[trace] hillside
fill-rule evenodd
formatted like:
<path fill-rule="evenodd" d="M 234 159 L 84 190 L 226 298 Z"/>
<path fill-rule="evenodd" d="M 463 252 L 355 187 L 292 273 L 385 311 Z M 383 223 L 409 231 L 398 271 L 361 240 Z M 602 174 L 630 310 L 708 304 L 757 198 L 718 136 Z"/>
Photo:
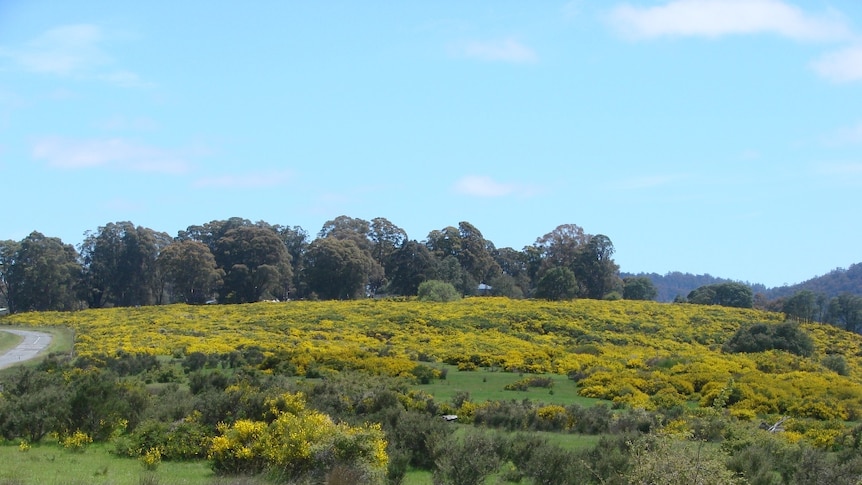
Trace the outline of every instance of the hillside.
<path fill-rule="evenodd" d="M 825 325 L 806 325 L 802 327 L 813 339 L 814 352 L 808 357 L 775 350 L 753 353 L 724 353 L 722 347 L 740 327 L 758 323 L 779 324 L 783 315 L 752 310 L 652 302 L 579 300 L 567 302 L 521 301 L 498 298 L 475 298 L 447 304 L 379 300 L 271 303 L 243 305 L 192 306 L 183 305 L 82 311 L 73 313 L 27 313 L 3 317 L 2 324 L 35 326 L 68 325 L 76 331 L 76 354 L 97 361 L 121 352 L 128 354 L 187 355 L 198 352 L 219 355 L 254 347 L 267 359 L 267 367 L 298 375 L 321 374 L 356 369 L 383 375 L 409 375 L 419 361 L 431 366 L 447 363 L 467 371 L 480 367 L 517 372 L 571 374 L 578 382 L 581 396 L 605 398 L 624 406 L 655 408 L 671 402 L 711 406 L 714 398 L 730 385 L 735 397 L 727 406 L 738 416 L 781 414 L 822 419 L 854 419 L 862 415 L 862 365 L 857 354 L 862 345 L 862 338 Z M 830 370 L 829 358 L 842 360 L 841 374 Z"/>
<path fill-rule="evenodd" d="M 824 275 L 813 278 L 798 284 L 773 288 L 766 291 L 765 296 L 769 299 L 774 299 L 790 296 L 799 291 L 808 290 L 817 293 L 825 294 L 829 298 L 837 296 L 843 293 L 848 293 L 856 295 L 862 295 L 862 263 L 851 264 L 848 268 L 837 268 Z"/>
<path fill-rule="evenodd" d="M 620 277 L 646 277 L 650 279 L 657 290 L 657 295 L 656 300 L 660 302 L 672 302 L 678 297 L 685 298 L 691 291 L 703 286 L 724 283 L 734 282 L 733 280 L 712 276 L 708 274 L 699 275 L 688 273 L 677 272 L 669 272 L 663 275 L 656 273 L 622 273 Z M 761 293 L 767 291 L 765 286 L 761 284 L 746 283 L 745 284 L 751 287 L 754 293 Z"/>
<path fill-rule="evenodd" d="M 791 296 L 799 291 L 806 290 L 825 295 L 830 298 L 846 293 L 857 295 L 862 295 L 862 263 L 851 264 L 848 268 L 837 268 L 824 275 L 815 277 L 797 284 L 770 288 L 758 283 L 743 282 L 752 288 L 755 294 L 761 294 L 768 300 L 774 300 Z M 670 272 L 663 275 L 656 273 L 621 273 L 621 277 L 647 277 L 652 281 L 657 290 L 657 301 L 664 302 L 671 302 L 679 296 L 684 297 L 693 290 L 702 286 L 731 282 L 735 281 L 706 274 L 700 275 L 678 272 Z"/>

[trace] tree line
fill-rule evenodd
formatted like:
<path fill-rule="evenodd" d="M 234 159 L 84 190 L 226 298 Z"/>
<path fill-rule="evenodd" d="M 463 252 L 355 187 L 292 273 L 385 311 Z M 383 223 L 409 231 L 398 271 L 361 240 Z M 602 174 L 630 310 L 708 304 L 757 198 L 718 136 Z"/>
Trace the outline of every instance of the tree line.
<path fill-rule="evenodd" d="M 313 239 L 302 227 L 275 225 L 236 217 L 190 226 L 174 236 L 126 221 L 110 223 L 86 234 L 78 248 L 35 231 L 20 241 L 0 241 L 0 304 L 15 312 L 187 303 L 242 303 L 266 300 L 309 299 L 350 299 L 380 296 L 414 296 L 423 282 L 438 281 L 451 285 L 462 295 L 491 295 L 518 298 L 532 297 L 552 299 L 601 298 L 655 299 L 654 285 L 643 277 L 620 278 L 618 265 L 613 261 L 614 247 L 607 235 L 591 235 L 575 224 L 562 224 L 522 249 L 498 248 L 468 221 L 430 232 L 424 240 L 410 239 L 405 231 L 385 218 L 363 219 L 341 216 L 326 222 Z"/>

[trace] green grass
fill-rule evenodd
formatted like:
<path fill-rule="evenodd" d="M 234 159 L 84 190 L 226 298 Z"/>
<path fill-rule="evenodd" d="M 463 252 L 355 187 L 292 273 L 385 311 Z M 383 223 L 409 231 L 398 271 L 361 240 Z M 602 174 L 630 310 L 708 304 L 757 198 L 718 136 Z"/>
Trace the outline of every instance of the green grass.
<path fill-rule="evenodd" d="M 546 374 L 541 375 L 553 379 L 553 388 L 531 388 L 526 391 L 505 390 L 505 386 L 516 382 L 530 375 L 490 370 L 481 368 L 474 371 L 459 371 L 456 366 L 444 365 L 433 365 L 434 367 L 447 369 L 446 379 L 433 381 L 425 385 L 416 385 L 415 387 L 429 393 L 439 402 L 451 402 L 452 398 L 460 392 L 469 392 L 471 401 L 475 402 L 520 400 L 527 399 L 536 402 L 561 405 L 576 404 L 586 407 L 592 406 L 603 401 L 598 399 L 586 398 L 578 395 L 578 386 L 564 375 Z"/>
<path fill-rule="evenodd" d="M 12 333 L 2 331 L 0 328 L 0 354 L 14 347 L 24 339 L 20 336 Z"/>
<path fill-rule="evenodd" d="M 59 485 L 82 484 L 127 485 L 151 484 L 166 485 L 202 485 L 216 483 L 222 481 L 216 478 L 206 462 L 162 462 L 155 472 L 147 472 L 137 460 L 113 456 L 108 451 L 108 445 L 96 444 L 90 446 L 83 452 L 70 452 L 55 444 L 33 445 L 30 450 L 23 452 L 15 445 L 0 446 L 0 484 L 31 485 Z"/>

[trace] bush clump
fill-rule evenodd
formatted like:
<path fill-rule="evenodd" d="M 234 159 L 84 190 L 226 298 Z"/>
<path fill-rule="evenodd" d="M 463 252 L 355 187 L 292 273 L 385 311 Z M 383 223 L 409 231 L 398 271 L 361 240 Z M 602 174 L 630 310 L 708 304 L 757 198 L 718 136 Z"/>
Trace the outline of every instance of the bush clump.
<path fill-rule="evenodd" d="M 728 353 L 753 353 L 771 350 L 781 350 L 805 357 L 810 356 L 814 350 L 814 345 L 810 336 L 802 330 L 796 322 L 784 322 L 777 325 L 773 324 L 759 323 L 742 327 L 723 345 L 722 350 Z"/>
<path fill-rule="evenodd" d="M 452 284 L 438 280 L 429 280 L 420 284 L 418 288 L 418 298 L 420 301 L 437 302 L 446 302 L 459 300 L 461 296 L 457 289 Z"/>

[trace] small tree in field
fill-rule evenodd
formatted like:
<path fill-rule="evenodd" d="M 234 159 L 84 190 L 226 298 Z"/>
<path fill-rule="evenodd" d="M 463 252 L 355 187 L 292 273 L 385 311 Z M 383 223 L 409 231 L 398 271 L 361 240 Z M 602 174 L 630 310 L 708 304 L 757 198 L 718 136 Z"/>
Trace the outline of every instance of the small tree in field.
<path fill-rule="evenodd" d="M 418 299 L 421 301 L 444 302 L 454 301 L 460 299 L 461 295 L 452 284 L 437 280 L 429 280 L 420 284 L 418 288 Z"/>

